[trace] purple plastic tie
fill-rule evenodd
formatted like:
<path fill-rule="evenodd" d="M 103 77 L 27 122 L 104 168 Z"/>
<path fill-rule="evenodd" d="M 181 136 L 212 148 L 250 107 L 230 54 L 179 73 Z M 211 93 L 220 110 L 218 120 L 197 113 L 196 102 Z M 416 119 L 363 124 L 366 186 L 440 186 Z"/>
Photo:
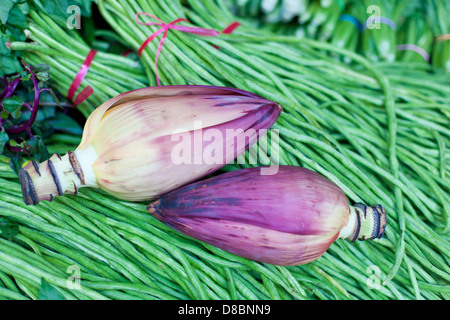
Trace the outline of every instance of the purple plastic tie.
<path fill-rule="evenodd" d="M 396 26 L 394 22 L 390 19 L 386 17 L 379 17 L 379 22 L 385 24 L 386 24 L 391 27 L 392 31 L 396 29 Z M 366 29 L 369 24 L 373 24 L 375 22 L 376 24 L 377 20 L 376 17 L 369 17 L 362 27 L 362 30 Z"/>
<path fill-rule="evenodd" d="M 400 44 L 402 45 L 397 45 L 396 49 L 400 51 L 410 50 L 414 51 L 418 53 L 428 62 L 430 61 L 430 56 L 425 50 L 418 46 L 411 44 Z"/>

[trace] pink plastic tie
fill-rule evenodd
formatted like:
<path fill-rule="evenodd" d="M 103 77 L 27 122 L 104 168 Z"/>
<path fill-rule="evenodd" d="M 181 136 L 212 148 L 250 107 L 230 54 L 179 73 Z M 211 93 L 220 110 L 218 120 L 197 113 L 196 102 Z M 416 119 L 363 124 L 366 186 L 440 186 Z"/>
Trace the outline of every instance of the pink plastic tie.
<path fill-rule="evenodd" d="M 151 41 L 156 38 L 159 34 L 163 33 L 163 35 L 158 46 L 155 58 L 155 72 L 157 83 L 159 86 L 160 84 L 157 65 L 158 58 L 162 48 L 164 41 L 167 36 L 168 30 L 171 29 L 194 34 L 205 36 L 217 36 L 221 33 L 215 30 L 202 28 L 177 25 L 175 24 L 185 21 L 189 21 L 186 19 L 180 18 L 168 23 L 163 22 L 162 20 L 153 15 L 143 12 L 138 12 L 135 17 L 135 22 L 142 25 L 154 25 L 162 27 L 148 37 L 142 44 L 138 50 L 138 56 L 141 56 L 142 52 Z M 150 17 L 160 22 L 149 22 L 145 23 L 138 20 L 139 15 L 145 15 Z"/>
<path fill-rule="evenodd" d="M 68 91 L 67 96 L 68 100 L 72 100 L 75 94 L 85 77 L 88 72 L 91 63 L 96 55 L 97 51 L 92 49 L 89 52 L 84 62 L 73 81 Z M 74 105 L 77 106 L 85 100 L 94 92 L 92 87 L 88 86 L 82 90 L 78 95 L 73 102 Z"/>

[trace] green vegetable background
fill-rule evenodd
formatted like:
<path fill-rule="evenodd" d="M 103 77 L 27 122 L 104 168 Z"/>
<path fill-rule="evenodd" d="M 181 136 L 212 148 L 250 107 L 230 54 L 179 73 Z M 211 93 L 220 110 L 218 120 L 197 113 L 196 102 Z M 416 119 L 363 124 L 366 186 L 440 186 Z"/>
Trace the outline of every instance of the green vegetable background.
<path fill-rule="evenodd" d="M 219 299 L 264 300 L 268 299 L 377 300 L 403 299 L 446 300 L 450 298 L 450 89 L 450 23 L 450 3 L 443 0 L 410 1 L 230 0 L 87 0 L 41 1 L 0 0 L 0 124 L 0 299 Z M 160 38 L 153 39 L 139 58 L 136 52 L 144 41 L 160 27 L 137 24 L 134 19 L 137 12 L 149 13 L 168 23 L 179 18 L 189 19 L 188 25 L 221 31 L 237 20 L 241 25 L 230 34 L 208 37 L 169 30 L 158 60 L 158 71 L 162 85 L 208 85 L 234 87 L 250 91 L 281 104 L 284 110 L 274 126 L 279 132 L 280 164 L 303 166 L 318 172 L 337 184 L 352 202 L 383 205 L 387 213 L 388 225 L 383 239 L 368 241 L 337 240 L 321 258 L 309 264 L 292 267 L 282 267 L 247 260 L 187 237 L 166 226 L 147 213 L 146 204 L 121 201 L 98 190 L 83 188 L 77 196 L 66 196 L 34 206 L 25 206 L 16 172 L 28 160 L 43 161 L 54 153 L 63 154 L 78 147 L 85 119 L 97 106 L 120 93 L 156 84 L 154 61 Z M 91 48 L 98 51 L 77 93 L 90 85 L 95 92 L 77 107 L 66 97 L 69 88 Z M 366 9 L 373 5 L 380 9 L 380 14 L 394 23 L 396 28 L 380 22 L 380 29 L 362 28 L 373 12 Z M 9 130 L 29 119 L 35 104 L 38 109 L 36 118 L 29 128 L 17 134 Z M 418 46 L 430 55 L 429 62 L 416 52 L 396 50 L 401 43 Z M 80 14 L 80 29 L 67 27 L 74 12 L 66 9 L 76 5 Z M 229 164 L 220 171 L 236 170 L 249 164 Z M 41 92 L 39 101 L 35 101 L 36 84 Z M 246 156 L 251 157 L 255 150 L 250 148 Z M 13 94 L 5 94 L 14 85 Z"/>

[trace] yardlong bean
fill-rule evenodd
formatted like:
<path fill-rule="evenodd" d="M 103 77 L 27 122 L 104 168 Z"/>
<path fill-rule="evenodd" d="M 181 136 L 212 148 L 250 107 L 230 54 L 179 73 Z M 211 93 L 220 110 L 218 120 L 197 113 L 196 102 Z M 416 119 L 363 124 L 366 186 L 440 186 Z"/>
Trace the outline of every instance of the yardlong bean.
<path fill-rule="evenodd" d="M 0 163 L 1 215 L 19 224 L 20 235 L 13 242 L 24 247 L 16 257 L 9 255 L 2 265 L 5 289 L 25 296 L 36 299 L 40 276 L 48 277 L 53 285 L 61 289 L 68 264 L 77 263 L 85 275 L 82 279 L 88 291 L 76 294 L 61 290 L 68 297 L 95 297 L 119 299 L 142 298 L 181 299 L 445 299 L 449 297 L 450 270 L 449 213 L 450 158 L 447 146 L 450 142 L 448 78 L 430 73 L 427 67 L 402 63 L 374 63 L 353 52 L 318 41 L 278 35 L 262 29 L 255 29 L 242 18 L 242 25 L 231 35 L 203 37 L 170 30 L 159 59 L 159 73 L 162 84 L 202 84 L 240 87 L 281 103 L 284 110 L 274 127 L 280 134 L 279 163 L 305 166 L 319 172 L 338 184 L 352 202 L 379 203 L 387 209 L 388 223 L 384 239 L 367 244 L 337 240 L 318 261 L 305 266 L 277 267 L 247 260 L 179 234 L 147 214 L 145 204 L 120 201 L 96 190 L 81 190 L 77 197 L 66 197 L 32 208 L 21 203 L 19 183 L 6 166 Z M 180 17 L 187 17 L 198 26 L 221 30 L 234 18 L 221 0 L 195 1 L 145 1 L 111 1 L 98 0 L 100 12 L 114 30 L 131 47 L 136 49 L 157 27 L 136 25 L 134 17 L 137 12 L 149 12 L 168 22 Z M 117 59 L 108 64 L 109 55 L 103 54 L 92 68 L 99 71 L 85 82 L 99 88 L 98 95 L 89 100 L 92 109 L 102 100 L 126 88 L 122 80 L 129 76 L 135 89 L 139 82 L 155 85 L 154 59 L 158 45 L 155 40 L 144 50 L 140 60 L 143 72 L 136 75 L 117 70 L 119 81 L 106 88 L 100 73 L 124 60 Z M 66 44 L 67 34 L 57 34 L 58 44 L 48 37 L 40 23 L 48 18 L 38 15 L 35 22 L 35 39 L 44 45 L 31 55 L 34 63 L 46 59 L 39 52 L 65 52 L 72 58 L 80 59 L 89 48 L 80 43 L 70 46 Z M 70 84 L 76 69 L 59 56 L 57 79 L 61 88 Z M 224 167 L 224 171 L 254 165 L 246 163 Z M 332 55 L 346 57 L 352 61 L 351 65 L 336 60 Z M 371 272 L 370 266 L 379 267 L 379 280 Z M 258 153 L 253 148 L 245 156 L 256 158 Z M 19 279 L 17 286 L 7 279 Z M 74 48 L 84 49 L 79 53 L 73 54 Z"/>

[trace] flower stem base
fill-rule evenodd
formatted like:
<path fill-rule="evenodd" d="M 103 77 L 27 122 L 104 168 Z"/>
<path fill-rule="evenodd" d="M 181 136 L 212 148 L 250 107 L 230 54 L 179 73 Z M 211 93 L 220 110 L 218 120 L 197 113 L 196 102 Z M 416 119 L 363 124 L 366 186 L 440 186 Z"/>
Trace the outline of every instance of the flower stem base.
<path fill-rule="evenodd" d="M 74 152 L 69 151 L 66 155 L 62 156 L 55 154 L 48 160 L 41 163 L 33 161 L 29 163 L 19 171 L 19 177 L 21 185 L 24 202 L 28 205 L 35 205 L 42 201 L 52 201 L 54 197 L 66 194 L 77 195 L 79 187 L 92 186 L 95 182 L 95 175 L 93 178 L 92 164 L 96 157 L 90 150 L 82 151 L 77 150 Z"/>
<path fill-rule="evenodd" d="M 352 242 L 359 240 L 363 240 L 379 238 L 383 236 L 386 226 L 387 221 L 385 209 L 379 205 L 369 206 L 359 203 L 350 206 L 350 214 L 347 226 L 342 229 L 339 235 L 341 239 L 347 238 Z"/>

